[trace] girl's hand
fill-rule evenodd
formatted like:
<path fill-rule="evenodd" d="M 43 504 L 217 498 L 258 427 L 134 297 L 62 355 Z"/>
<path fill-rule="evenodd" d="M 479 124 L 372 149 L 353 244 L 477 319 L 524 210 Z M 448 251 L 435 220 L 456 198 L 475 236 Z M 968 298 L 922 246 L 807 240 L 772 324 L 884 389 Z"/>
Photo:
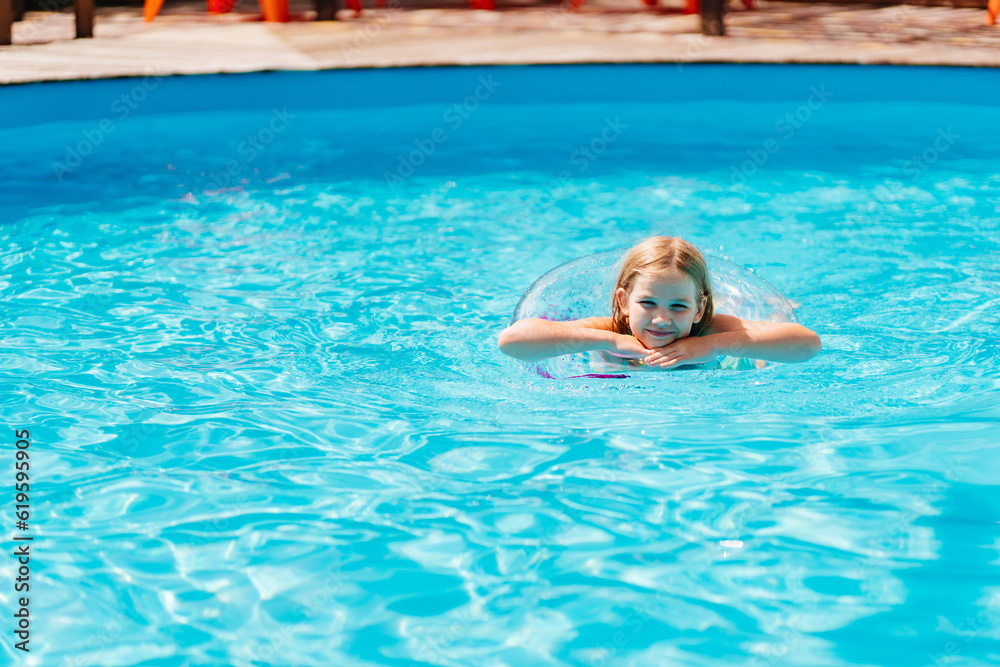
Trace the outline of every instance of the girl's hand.
<path fill-rule="evenodd" d="M 706 337 L 687 337 L 675 341 L 663 347 L 652 350 L 650 355 L 645 358 L 645 362 L 649 367 L 672 368 L 679 365 L 694 364 L 715 360 L 719 354 L 714 344 Z"/>
<path fill-rule="evenodd" d="M 605 350 L 607 353 L 617 357 L 641 359 L 649 356 L 654 351 L 645 347 L 638 339 L 631 335 L 619 334 L 612 334 L 612 346 Z"/>

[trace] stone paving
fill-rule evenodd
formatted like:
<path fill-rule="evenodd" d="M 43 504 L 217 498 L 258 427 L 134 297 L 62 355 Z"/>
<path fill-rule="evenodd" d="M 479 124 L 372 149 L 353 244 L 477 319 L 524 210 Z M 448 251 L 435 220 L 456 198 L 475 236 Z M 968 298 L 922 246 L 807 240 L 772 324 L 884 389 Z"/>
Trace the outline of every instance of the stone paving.
<path fill-rule="evenodd" d="M 257 5 L 243 1 L 231 15 L 207 15 L 204 2 L 169 2 L 154 23 L 142 23 L 141 8 L 98 8 L 94 39 L 75 40 L 72 8 L 52 13 L 32 12 L 14 26 L 14 46 L 0 47 L 0 83 L 142 75 L 458 64 L 509 64 L 599 62 L 748 62 L 954 65 L 1000 67 L 1000 26 L 984 26 L 984 8 L 939 6 L 760 2 L 750 11 L 734 0 L 726 17 L 726 37 L 702 37 L 699 16 L 681 14 L 681 0 L 671 0 L 664 6 L 651 8 L 636 0 L 590 0 L 577 11 L 553 4 L 502 5 L 499 11 L 471 10 L 453 0 L 435 2 L 395 0 L 391 7 L 367 10 L 359 17 L 349 10 L 339 11 L 337 21 L 314 22 L 311 2 L 292 0 L 293 21 L 285 24 L 260 22 Z"/>

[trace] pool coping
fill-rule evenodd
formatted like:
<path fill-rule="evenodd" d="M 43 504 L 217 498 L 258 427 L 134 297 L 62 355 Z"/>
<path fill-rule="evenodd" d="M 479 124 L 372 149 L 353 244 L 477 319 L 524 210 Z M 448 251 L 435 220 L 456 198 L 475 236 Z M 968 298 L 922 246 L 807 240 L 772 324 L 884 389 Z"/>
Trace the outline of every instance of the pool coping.
<path fill-rule="evenodd" d="M 478 65 L 524 65 L 648 63 L 673 64 L 680 68 L 693 63 L 892 65 L 1000 68 L 1000 27 L 982 27 L 983 9 L 912 5 L 844 5 L 813 3 L 774 3 L 749 11 L 731 11 L 727 17 L 729 34 L 724 37 L 701 36 L 698 15 L 683 15 L 676 7 L 646 13 L 625 0 L 595 0 L 572 14 L 557 7 L 521 7 L 491 13 L 458 8 L 435 8 L 366 10 L 360 18 L 345 10 L 332 22 L 309 22 L 311 3 L 294 0 L 292 6 L 300 20 L 282 24 L 257 22 L 252 11 L 208 17 L 197 3 L 185 2 L 147 25 L 134 9 L 99 9 L 94 39 L 72 40 L 72 12 L 30 15 L 15 31 L 15 46 L 0 47 L 0 84 L 172 75 Z"/>

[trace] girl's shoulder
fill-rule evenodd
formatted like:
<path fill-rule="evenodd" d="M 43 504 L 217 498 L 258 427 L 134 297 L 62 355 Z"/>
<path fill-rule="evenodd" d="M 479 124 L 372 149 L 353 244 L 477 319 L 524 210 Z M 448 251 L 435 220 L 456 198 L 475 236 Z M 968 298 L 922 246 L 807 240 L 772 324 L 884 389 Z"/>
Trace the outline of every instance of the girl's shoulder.
<path fill-rule="evenodd" d="M 612 331 L 612 317 L 591 317 L 572 321 L 572 324 L 580 327 Z"/>
<path fill-rule="evenodd" d="M 705 335 L 735 331 L 739 331 L 745 329 L 743 319 L 735 316 L 723 314 L 714 314 L 710 324 L 706 329 L 702 331 L 700 335 Z"/>

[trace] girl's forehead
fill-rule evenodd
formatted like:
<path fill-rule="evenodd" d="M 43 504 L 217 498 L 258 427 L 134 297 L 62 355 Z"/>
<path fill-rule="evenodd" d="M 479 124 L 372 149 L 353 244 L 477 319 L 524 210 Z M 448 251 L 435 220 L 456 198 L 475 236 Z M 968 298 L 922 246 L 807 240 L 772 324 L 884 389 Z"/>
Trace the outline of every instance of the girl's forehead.
<path fill-rule="evenodd" d="M 686 297 L 693 300 L 696 294 L 696 288 L 693 280 L 685 273 L 673 268 L 673 270 L 650 275 L 641 273 L 637 276 L 633 289 L 633 296 L 642 293 L 660 296 L 664 298 L 677 298 Z"/>

